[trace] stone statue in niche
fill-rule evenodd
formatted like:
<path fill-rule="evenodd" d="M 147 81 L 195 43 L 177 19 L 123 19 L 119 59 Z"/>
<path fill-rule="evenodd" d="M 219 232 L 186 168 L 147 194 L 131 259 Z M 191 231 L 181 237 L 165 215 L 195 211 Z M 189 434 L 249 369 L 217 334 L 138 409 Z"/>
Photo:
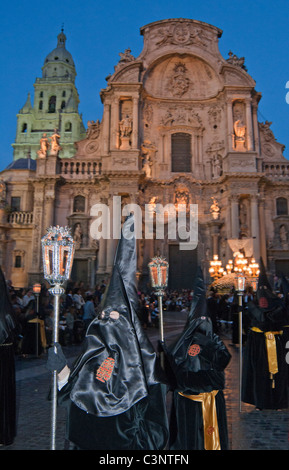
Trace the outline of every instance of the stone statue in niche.
<path fill-rule="evenodd" d="M 75 226 L 74 228 L 73 239 L 75 242 L 75 249 L 79 249 L 81 247 L 83 234 L 81 225 L 78 221 Z"/>
<path fill-rule="evenodd" d="M 217 178 L 221 176 L 222 174 L 222 158 L 218 155 L 214 155 L 212 159 L 212 168 L 213 178 Z"/>
<path fill-rule="evenodd" d="M 233 110 L 234 130 L 233 139 L 234 149 L 237 151 L 245 151 L 246 149 L 246 129 L 245 120 L 244 107 L 244 103 L 240 102 L 236 102 L 234 105 Z"/>
<path fill-rule="evenodd" d="M 220 213 L 220 209 L 218 201 L 213 197 L 210 198 L 214 201 L 213 202 L 210 207 L 210 211 L 212 215 L 212 218 L 215 220 L 219 219 Z"/>
<path fill-rule="evenodd" d="M 247 208 L 245 203 L 243 202 L 241 202 L 239 208 L 239 216 L 240 226 L 243 227 L 247 227 Z"/>
<path fill-rule="evenodd" d="M 149 140 L 145 140 L 141 146 L 142 160 L 143 161 L 142 166 L 147 178 L 151 178 L 152 173 L 152 169 L 154 157 L 157 150 L 157 149 Z"/>
<path fill-rule="evenodd" d="M 285 225 L 281 225 L 279 229 L 279 235 L 280 243 L 283 249 L 288 249 L 288 234 Z"/>
<path fill-rule="evenodd" d="M 40 148 L 37 152 L 38 157 L 41 158 L 46 158 L 47 156 L 48 151 L 50 146 L 50 144 L 48 140 L 47 135 L 46 133 L 43 133 L 42 137 L 40 140 Z"/>
<path fill-rule="evenodd" d="M 126 115 L 120 122 L 120 126 L 119 124 L 120 130 L 121 145 L 120 148 L 122 150 L 126 150 L 130 148 L 130 139 L 132 131 L 132 118 L 128 115 Z"/>

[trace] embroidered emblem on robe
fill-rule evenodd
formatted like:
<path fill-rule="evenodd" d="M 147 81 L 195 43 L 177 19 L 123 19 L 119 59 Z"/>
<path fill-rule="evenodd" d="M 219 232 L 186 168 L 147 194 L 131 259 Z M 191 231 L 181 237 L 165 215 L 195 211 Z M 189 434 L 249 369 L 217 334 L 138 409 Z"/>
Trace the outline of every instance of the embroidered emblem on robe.
<path fill-rule="evenodd" d="M 109 380 L 112 374 L 113 369 L 115 361 L 113 358 L 108 357 L 108 358 L 105 359 L 99 367 L 96 372 L 96 379 L 104 383 L 105 382 Z"/>
<path fill-rule="evenodd" d="M 191 356 L 195 356 L 199 354 L 201 349 L 200 350 L 200 346 L 198 344 L 194 344 L 190 346 L 188 350 L 188 354 Z"/>

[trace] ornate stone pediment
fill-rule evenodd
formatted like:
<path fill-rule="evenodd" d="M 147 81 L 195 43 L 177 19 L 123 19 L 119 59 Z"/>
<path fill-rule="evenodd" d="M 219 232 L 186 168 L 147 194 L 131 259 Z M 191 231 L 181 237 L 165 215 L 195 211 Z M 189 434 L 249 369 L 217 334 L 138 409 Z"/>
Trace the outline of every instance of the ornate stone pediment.
<path fill-rule="evenodd" d="M 217 42 L 223 31 L 210 25 L 193 20 L 184 19 L 179 19 L 164 20 L 142 27 L 141 32 L 144 36 L 145 49 L 148 51 L 162 48 L 181 47 L 186 49 L 193 47 L 201 48 L 206 50 L 210 47 L 217 47 Z"/>

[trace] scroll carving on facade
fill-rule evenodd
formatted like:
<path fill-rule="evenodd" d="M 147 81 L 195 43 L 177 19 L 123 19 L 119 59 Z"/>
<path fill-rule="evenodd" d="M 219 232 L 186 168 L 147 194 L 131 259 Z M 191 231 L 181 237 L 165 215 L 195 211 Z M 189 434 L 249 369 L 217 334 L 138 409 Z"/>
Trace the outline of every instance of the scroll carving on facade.
<path fill-rule="evenodd" d="M 205 35 L 203 31 L 190 25 L 186 23 L 179 23 L 167 28 L 160 30 L 159 35 L 161 38 L 156 44 L 156 46 L 163 46 L 168 44 L 179 45 L 185 46 L 194 44 L 203 47 L 207 47 L 207 41 L 211 39 L 208 35 Z"/>

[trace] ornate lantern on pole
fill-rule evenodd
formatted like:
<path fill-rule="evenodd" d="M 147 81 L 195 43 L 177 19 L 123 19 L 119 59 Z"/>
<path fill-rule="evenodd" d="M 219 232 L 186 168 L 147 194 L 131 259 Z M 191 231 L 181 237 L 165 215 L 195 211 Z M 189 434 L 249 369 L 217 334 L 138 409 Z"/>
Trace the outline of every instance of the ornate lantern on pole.
<path fill-rule="evenodd" d="M 161 342 L 165 341 L 164 340 L 163 315 L 162 298 L 165 292 L 165 290 L 168 284 L 168 272 L 169 264 L 164 258 L 160 257 L 154 257 L 148 265 L 150 273 L 150 277 L 152 286 L 158 298 L 159 317 L 159 321 Z"/>
<path fill-rule="evenodd" d="M 54 311 L 53 334 L 53 342 L 55 349 L 59 334 L 59 300 L 64 291 L 61 285 L 69 279 L 72 266 L 75 247 L 69 228 L 56 226 L 47 229 L 47 235 L 43 237 L 41 241 L 42 247 L 44 277 L 53 287 L 48 291 L 54 295 Z M 51 438 L 51 450 L 55 450 L 56 421 L 57 399 L 57 370 L 53 371 L 52 398 Z"/>
<path fill-rule="evenodd" d="M 244 274 L 242 270 L 241 270 L 236 273 L 236 288 L 238 296 L 239 310 L 239 409 L 241 412 L 241 401 L 242 379 L 242 332 L 243 328 L 242 321 L 243 299 L 243 295 L 245 290 L 245 283 L 246 279 Z"/>

